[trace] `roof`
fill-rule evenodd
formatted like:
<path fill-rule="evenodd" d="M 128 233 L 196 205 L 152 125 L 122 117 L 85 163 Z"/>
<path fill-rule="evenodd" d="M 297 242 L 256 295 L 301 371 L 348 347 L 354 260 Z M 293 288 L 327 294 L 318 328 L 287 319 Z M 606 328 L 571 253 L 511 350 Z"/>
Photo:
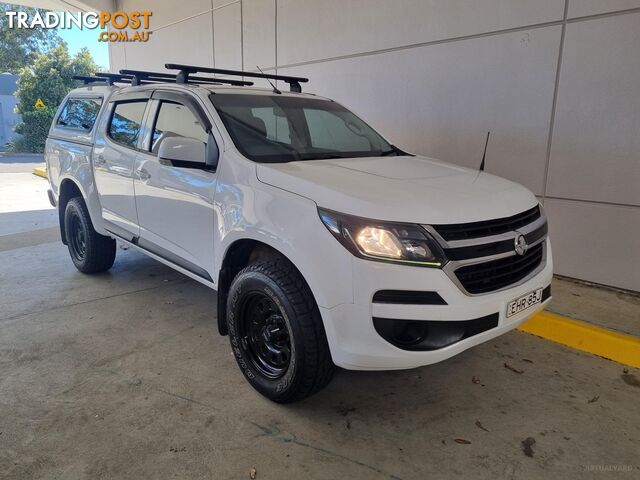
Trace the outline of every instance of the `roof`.
<path fill-rule="evenodd" d="M 253 94 L 262 95 L 269 95 L 288 96 L 302 98 L 308 97 L 319 98 L 323 98 L 311 93 L 298 93 L 285 91 L 281 91 L 280 94 L 274 93 L 272 88 L 250 87 L 225 86 L 223 85 L 198 85 L 201 87 L 212 92 L 219 93 L 230 93 L 245 94 L 249 95 Z"/>
<path fill-rule="evenodd" d="M 241 87 L 237 86 L 215 85 L 189 84 L 171 83 L 152 83 L 137 86 L 123 85 L 118 85 L 108 86 L 103 84 L 87 85 L 77 87 L 72 90 L 73 95 L 82 94 L 98 94 L 109 95 L 116 92 L 129 92 L 143 90 L 163 89 L 168 90 L 191 90 L 204 89 L 211 92 L 220 93 L 231 93 L 251 95 L 276 95 L 271 88 L 250 87 L 246 86 Z M 284 91 L 277 96 L 288 96 L 300 98 L 312 98 L 329 100 L 326 98 L 309 93 L 293 93 Z"/>
<path fill-rule="evenodd" d="M 8 73 L 0 74 L 0 95 L 13 95 L 17 89 L 17 80 L 19 76 L 14 74 Z"/>

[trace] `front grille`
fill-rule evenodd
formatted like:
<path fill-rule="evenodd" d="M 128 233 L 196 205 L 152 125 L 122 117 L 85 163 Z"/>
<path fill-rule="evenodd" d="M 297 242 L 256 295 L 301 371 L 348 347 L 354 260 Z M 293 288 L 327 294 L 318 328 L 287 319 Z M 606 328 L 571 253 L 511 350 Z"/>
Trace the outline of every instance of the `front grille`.
<path fill-rule="evenodd" d="M 502 289 L 518 282 L 524 278 L 539 267 L 543 258 L 543 242 L 533 247 L 523 256 L 514 255 L 504 258 L 492 261 L 464 266 L 457 269 L 454 273 L 464 288 L 471 294 L 482 294 Z"/>
<path fill-rule="evenodd" d="M 537 220 L 541 216 L 539 206 L 536 207 L 516 215 L 504 218 L 477 222 L 459 224 L 443 225 L 433 225 L 433 227 L 442 238 L 447 241 L 463 240 L 496 235 L 517 230 Z"/>

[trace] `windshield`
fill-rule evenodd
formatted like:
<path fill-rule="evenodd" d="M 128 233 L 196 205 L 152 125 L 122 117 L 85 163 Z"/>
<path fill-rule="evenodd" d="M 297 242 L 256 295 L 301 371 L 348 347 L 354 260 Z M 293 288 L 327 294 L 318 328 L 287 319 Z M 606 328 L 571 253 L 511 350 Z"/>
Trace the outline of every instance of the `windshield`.
<path fill-rule="evenodd" d="M 256 162 L 280 163 L 294 161 L 322 159 L 398 155 L 403 153 L 391 145 L 359 118 L 340 105 L 332 101 L 305 97 L 292 96 L 214 93 L 210 97 L 234 142 L 243 155 Z"/>

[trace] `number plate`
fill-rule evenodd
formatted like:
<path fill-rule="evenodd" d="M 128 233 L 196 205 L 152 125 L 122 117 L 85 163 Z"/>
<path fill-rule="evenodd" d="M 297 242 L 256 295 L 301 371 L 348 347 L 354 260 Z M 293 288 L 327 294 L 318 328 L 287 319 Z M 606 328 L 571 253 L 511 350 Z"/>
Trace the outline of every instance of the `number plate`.
<path fill-rule="evenodd" d="M 541 288 L 526 294 L 508 303 L 507 306 L 506 317 L 508 318 L 525 310 L 541 302 L 543 289 Z"/>

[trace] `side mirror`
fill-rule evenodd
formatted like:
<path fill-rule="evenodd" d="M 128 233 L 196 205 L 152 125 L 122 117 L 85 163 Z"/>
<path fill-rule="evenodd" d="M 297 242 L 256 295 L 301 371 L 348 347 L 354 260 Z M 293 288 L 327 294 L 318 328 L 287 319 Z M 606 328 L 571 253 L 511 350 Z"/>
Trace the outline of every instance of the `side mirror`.
<path fill-rule="evenodd" d="M 185 137 L 168 137 L 163 140 L 158 151 L 158 157 L 161 163 L 170 163 L 180 167 L 191 168 L 203 168 L 207 162 L 207 155 L 205 143 L 197 139 Z"/>

